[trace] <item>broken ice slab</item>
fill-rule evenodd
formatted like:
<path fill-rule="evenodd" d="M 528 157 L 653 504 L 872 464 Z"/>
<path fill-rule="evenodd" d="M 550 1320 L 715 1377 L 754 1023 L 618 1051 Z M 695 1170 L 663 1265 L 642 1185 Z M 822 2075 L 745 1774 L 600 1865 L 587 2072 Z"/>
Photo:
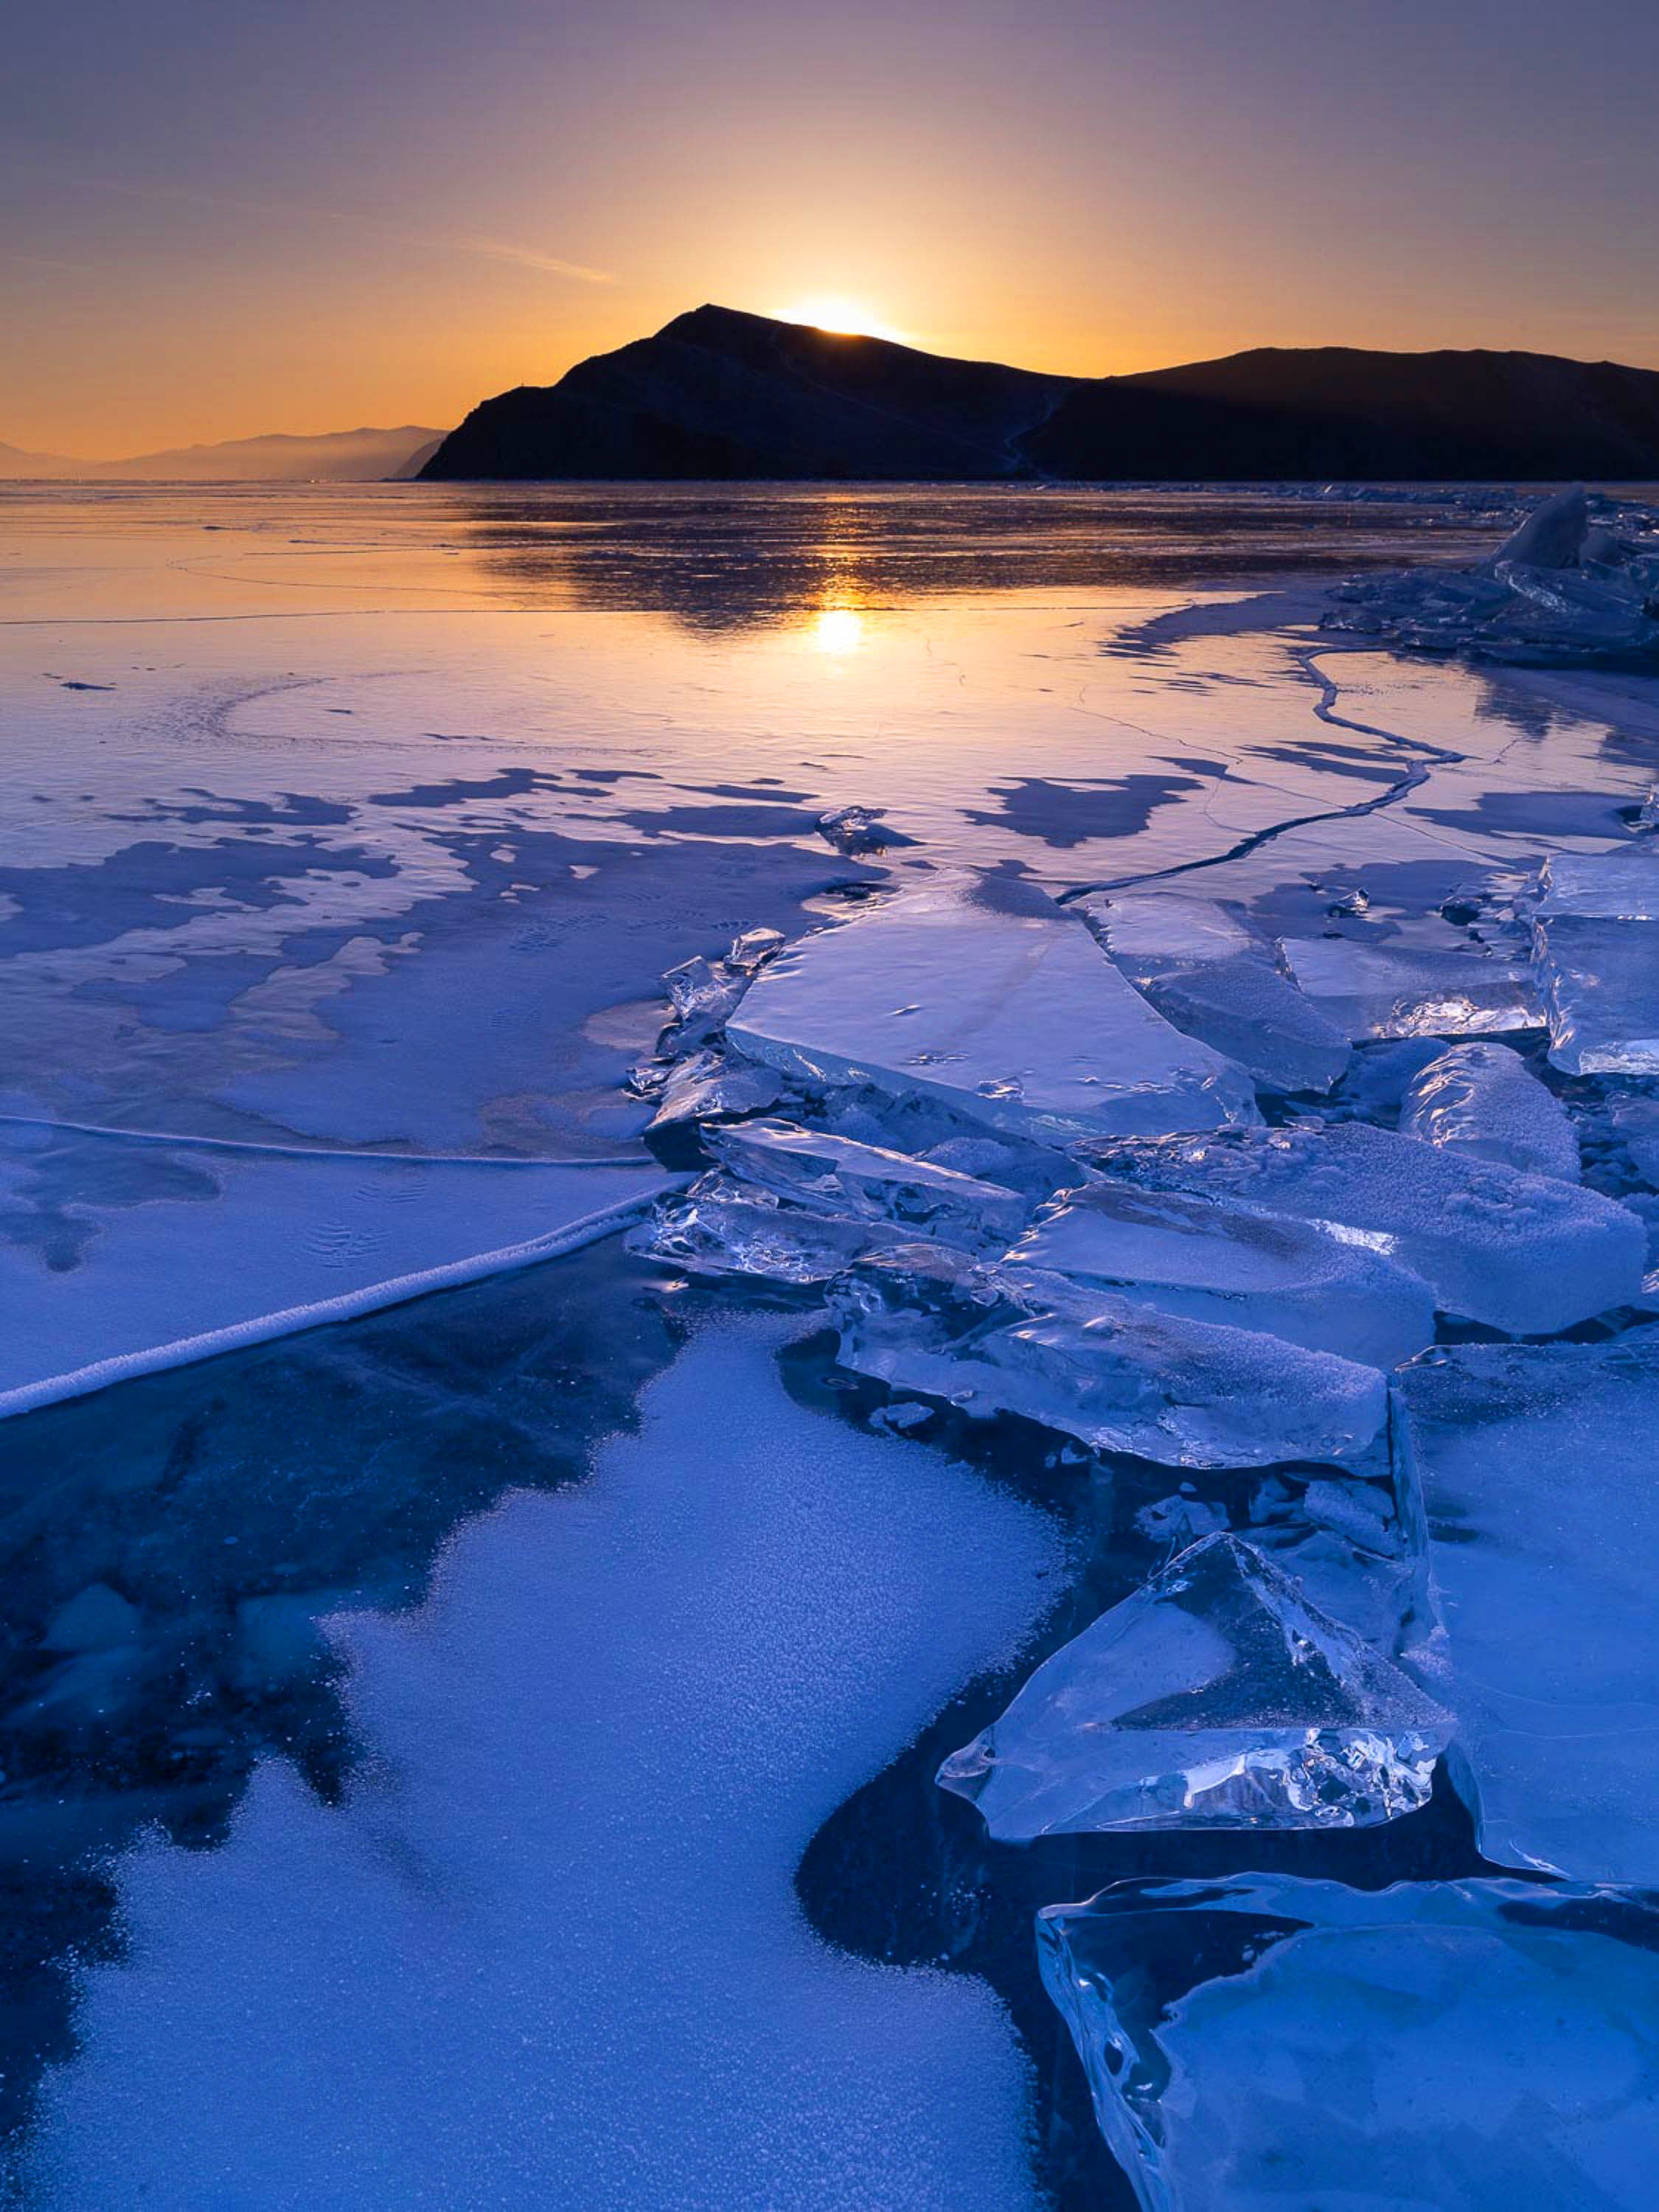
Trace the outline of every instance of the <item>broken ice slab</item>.
<path fill-rule="evenodd" d="M 1096 1148 L 1094 1155 L 1109 1173 L 1148 1188 L 1207 1194 L 1329 1225 L 1424 1278 L 1443 1310 L 1514 1334 L 1549 1334 L 1629 1302 L 1636 1296 L 1646 1260 L 1644 1226 L 1626 1206 L 1580 1187 L 1470 1158 L 1365 1124 L 1303 1122 L 1291 1127 L 1134 1142 Z"/>
<path fill-rule="evenodd" d="M 1117 965 L 1169 1022 L 1234 1059 L 1258 1084 L 1279 1091 L 1325 1091 L 1341 1077 L 1351 1056 L 1349 1041 L 1281 970 L 1272 943 L 1221 903 L 1174 893 L 1121 891 L 1090 894 L 1075 903 Z"/>
<path fill-rule="evenodd" d="M 1638 1174 L 1649 1183 L 1659 1188 L 1659 1097 L 1630 1093 L 1609 1100 L 1608 1113 L 1613 1125 L 1622 1140 Z"/>
<path fill-rule="evenodd" d="M 1547 859 L 1540 872 L 1536 912 L 1541 916 L 1565 915 L 1625 920 L 1659 920 L 1659 852 L 1650 840 L 1626 850 L 1595 854 L 1553 854 Z"/>
<path fill-rule="evenodd" d="M 706 1133 L 708 1148 L 735 1176 L 811 1210 L 891 1224 L 913 1235 L 937 1236 L 953 1244 L 1001 1250 L 1024 1227 L 1029 1208 L 1016 1192 L 941 1165 L 787 1121 L 769 1119 Z"/>
<path fill-rule="evenodd" d="M 833 848 L 846 857 L 860 857 L 879 854 L 891 848 L 915 845 L 918 840 L 890 826 L 884 819 L 885 809 L 853 804 L 823 813 L 817 818 L 817 830 Z"/>
<path fill-rule="evenodd" d="M 1250 1083 L 1241 1069 L 1164 1020 L 1107 960 L 1081 921 L 1036 888 L 1009 874 L 960 874 L 928 883 L 838 927 L 801 939 L 761 974 L 728 1027 L 738 1050 L 804 1083 L 833 1086 L 866 1084 L 892 1097 L 920 1092 L 989 1127 L 1047 1142 L 1065 1142 L 1077 1135 L 1203 1128 L 1253 1123 L 1259 1118 Z"/>
<path fill-rule="evenodd" d="M 684 1191 L 669 1194 L 624 1240 L 629 1249 L 692 1273 L 713 1277 L 746 1277 L 798 1285 L 817 1285 L 834 1277 L 872 1249 L 902 1242 L 912 1232 L 896 1231 L 877 1222 L 833 1216 L 780 1203 L 768 1193 L 754 1191 L 717 1172 L 704 1176 Z"/>
<path fill-rule="evenodd" d="M 1424 1677 L 1460 1716 L 1453 1773 L 1475 1809 L 1482 1851 L 1499 1863 L 1552 1870 L 1577 1879 L 1659 1887 L 1659 1616 L 1655 1613 L 1653 1562 L 1659 1554 L 1659 1489 L 1648 1454 L 1659 1413 L 1659 1328 L 1644 1327 L 1592 1345 L 1465 1346 L 1430 1354 L 1399 1377 L 1399 1436 L 1406 1465 L 1406 1507 L 1422 1525 L 1431 1597 L 1443 1630 L 1423 1655 Z"/>
<path fill-rule="evenodd" d="M 1401 1884 L 1377 1893 L 1301 1879 L 1243 1876 L 1228 1881 L 1119 1881 L 1085 1904 L 1050 1905 L 1036 1919 L 1041 1972 L 1082 2058 L 1101 2128 L 1149 2212 L 1650 2212 L 1659 2160 L 1659 2101 L 1653 2094 L 1659 1999 L 1659 1912 L 1615 1893 L 1498 1880 Z"/>
<path fill-rule="evenodd" d="M 1580 1171 L 1578 1139 L 1565 1107 L 1510 1047 L 1477 1039 L 1451 1047 L 1421 1068 L 1405 1093 L 1400 1123 L 1401 1133 L 1434 1145 L 1526 1171 L 1575 1181 Z"/>
<path fill-rule="evenodd" d="M 1224 1532 L 1200 1540 L 1048 1660 L 1028 1680 L 1000 1718 L 939 1767 L 939 1784 L 975 1803 L 996 1841 L 1018 1843 L 1048 1834 L 1188 1827 L 1323 1828 L 1378 1825 L 1419 1808 L 1431 1794 L 1435 1763 L 1450 1733 L 1450 1717 L 1389 1662 L 1323 1612 L 1251 1544 Z"/>
<path fill-rule="evenodd" d="M 1270 1333 L 1306 1347 L 1381 1367 L 1391 1367 L 1434 1340 L 1435 1298 L 1423 1279 L 1385 1256 L 1316 1222 L 1266 1213 L 1222 1197 L 1143 1189 L 1108 1178 L 1060 1194 L 1009 1254 L 1009 1260 L 1106 1287 L 1165 1312 Z"/>
<path fill-rule="evenodd" d="M 1544 1016 L 1528 964 L 1457 949 L 1430 950 L 1384 940 L 1369 944 L 1347 936 L 1284 939 L 1285 953 L 1297 982 L 1310 1001 L 1343 1034 L 1355 1040 L 1509 1033 L 1542 1026 Z"/>
<path fill-rule="evenodd" d="M 979 1418 L 1012 1413 L 1068 1435 L 1090 1446 L 1176 1466 L 1247 1468 L 1295 1460 L 1348 1464 L 1376 1443 L 1386 1417 L 1386 1384 L 1378 1371 L 1328 1354 L 1306 1351 L 1258 1332 L 1165 1316 L 1125 1298 L 1028 1269 L 975 1267 L 963 1255 L 915 1245 L 872 1255 L 832 1285 L 830 1304 L 841 1328 L 842 1364 L 902 1390 L 944 1400 Z"/>
<path fill-rule="evenodd" d="M 1659 921 L 1620 920 L 1562 914 L 1540 918 L 1536 927 L 1536 964 L 1545 994 L 1553 1064 L 1572 1073 L 1659 1073 Z"/>
<path fill-rule="evenodd" d="M 726 1058 L 707 1048 L 671 1066 L 655 1092 L 656 1109 L 647 1134 L 659 1134 L 668 1130 L 766 1112 L 784 1101 L 787 1089 L 775 1071 Z"/>

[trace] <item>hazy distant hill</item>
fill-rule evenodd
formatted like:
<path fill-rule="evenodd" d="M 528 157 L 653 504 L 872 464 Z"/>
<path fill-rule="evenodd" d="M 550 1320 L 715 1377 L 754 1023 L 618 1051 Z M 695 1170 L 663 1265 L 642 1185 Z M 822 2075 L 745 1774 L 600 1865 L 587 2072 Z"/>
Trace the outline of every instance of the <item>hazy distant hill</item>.
<path fill-rule="evenodd" d="M 518 387 L 477 407 L 420 471 L 424 478 L 744 478 L 869 480 L 1410 478 L 1659 478 L 1659 372 L 1518 353 L 1261 349 L 1214 362 L 1118 378 L 1068 378 L 938 356 L 874 338 L 846 337 L 708 305 L 673 320 L 656 335 L 580 363 L 553 387 Z"/>
<path fill-rule="evenodd" d="M 443 434 L 429 427 L 407 425 L 392 428 L 368 428 L 313 436 L 276 434 L 165 451 L 112 461 L 93 461 L 27 453 L 0 445 L 0 477 L 109 481 L 370 481 L 413 473 Z"/>

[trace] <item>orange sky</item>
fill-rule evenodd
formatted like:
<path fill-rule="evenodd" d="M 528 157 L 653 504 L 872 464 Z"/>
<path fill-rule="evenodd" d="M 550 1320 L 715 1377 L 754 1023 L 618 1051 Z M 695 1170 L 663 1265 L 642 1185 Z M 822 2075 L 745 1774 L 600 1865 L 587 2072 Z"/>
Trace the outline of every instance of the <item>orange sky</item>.
<path fill-rule="evenodd" d="M 417 421 L 447 428 L 477 398 L 646 331 L 705 298 L 770 312 L 839 294 L 926 347 L 1088 374 L 1146 367 L 1263 343 L 1508 344 L 1659 365 L 1659 295 L 1645 279 L 1659 187 L 1659 11 L 1647 0 L 1462 3 L 1175 0 L 1156 12 L 1107 0 L 851 1 L 833 13 L 754 0 L 617 0 L 600 15 L 517 1 L 288 0 L 275 11 L 210 11 L 200 0 L 88 1 L 78 10 L 29 11 L 14 76 L 60 90 L 0 135 L 0 440 L 35 450 L 110 456 L 196 440 Z"/>

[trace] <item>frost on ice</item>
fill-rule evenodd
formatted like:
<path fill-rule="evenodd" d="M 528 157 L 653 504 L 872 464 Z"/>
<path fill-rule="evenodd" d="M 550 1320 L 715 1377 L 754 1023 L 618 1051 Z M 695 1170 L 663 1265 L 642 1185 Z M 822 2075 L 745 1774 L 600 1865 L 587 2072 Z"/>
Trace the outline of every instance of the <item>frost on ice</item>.
<path fill-rule="evenodd" d="M 1132 2179 L 1144 2212 L 1650 2212 L 1659 2160 L 1659 1913 L 1614 1892 L 1497 1881 L 1406 1884 L 1370 1894 L 1329 1882 L 1247 1876 L 1224 1881 L 1121 1881 L 1085 1904 L 1051 1905 L 1037 1917 L 1042 1975 L 1082 2057 L 1102 2127 Z"/>
<path fill-rule="evenodd" d="M 1549 1334 L 1632 1300 L 1639 1289 L 1646 1249 L 1641 1224 L 1629 1210 L 1598 1194 L 1358 1122 L 1231 1132 L 1218 1136 L 1117 1145 L 1101 1152 L 1102 1164 L 1146 1188 L 1214 1194 L 1267 1211 L 1334 1224 L 1423 1277 L 1444 1311 L 1516 1334 Z"/>
<path fill-rule="evenodd" d="M 821 1943 L 803 1919 L 793 1875 L 807 1842 L 839 1802 L 902 1751 L 969 1674 L 999 1660 L 1042 1609 L 1057 1551 L 1048 1522 L 947 1459 L 801 1409 L 777 1386 L 774 1327 L 702 1332 L 643 1400 L 643 1428 L 606 1446 L 590 1482 L 562 1496 L 518 1495 L 459 1534 L 420 1613 L 339 1623 L 352 1717 L 372 1756 L 337 1807 L 325 1806 L 280 1762 L 262 1767 L 219 1850 L 143 1847 L 118 1870 L 128 1939 L 120 1961 L 83 1969 L 77 2055 L 48 2079 L 29 2158 L 30 2202 L 58 2212 L 234 2205 L 324 2212 L 408 2212 L 416 2204 L 520 2212 L 676 2206 L 732 2212 L 866 2212 L 871 2206 L 1030 2212 L 1029 2074 L 1003 2009 L 977 1980 L 874 1968 Z"/>
<path fill-rule="evenodd" d="M 1512 1048 L 1493 1042 L 1473 1041 L 1451 1047 L 1422 1067 L 1406 1090 L 1400 1122 L 1401 1132 L 1475 1158 L 1490 1159 L 1523 1171 L 1576 1182 L 1580 1168 L 1578 1139 L 1565 1107 Z"/>
<path fill-rule="evenodd" d="M 1168 1313 L 1268 1332 L 1297 1346 L 1386 1368 L 1410 1357 L 1434 1340 L 1434 1297 L 1425 1283 L 1403 1266 L 1319 1223 L 1267 1213 L 1220 1196 L 1141 1188 L 1118 1180 L 1104 1179 L 1058 1194 L 1009 1255 L 1010 1261 L 1099 1285 Z"/>
<path fill-rule="evenodd" d="M 1175 1466 L 1251 1468 L 1295 1458 L 1347 1464 L 1376 1440 L 1386 1414 L 1385 1380 L 1376 1370 L 1242 1328 L 1182 1318 L 1041 1270 L 981 1267 L 938 1245 L 913 1245 L 861 1261 L 831 1286 L 830 1306 L 840 1323 L 842 1364 L 902 1389 L 943 1399 L 974 1414 L 1018 1413 L 1097 1449 L 1119 1451 Z"/>
<path fill-rule="evenodd" d="M 1285 1574 L 1239 1537 L 1218 1533 L 1189 1547 L 1128 1599 L 1106 1613 L 1036 1671 L 1000 1718 L 940 1767 L 939 1782 L 976 1803 L 994 1838 L 1009 1843 L 1057 1833 L 1197 1826 L 1291 1828 L 1367 1826 L 1390 1820 L 1425 1803 L 1450 1717 L 1355 1633 L 1317 1609 Z"/>
<path fill-rule="evenodd" d="M 1474 1345 L 1444 1348 L 1400 1374 L 1401 1432 L 1441 1632 L 1418 1656 L 1424 1676 L 1460 1715 L 1455 1771 L 1474 1803 L 1483 1851 L 1499 1863 L 1543 1869 L 1578 1879 L 1659 1887 L 1659 1626 L 1653 1603 L 1653 1561 L 1659 1553 L 1659 1490 L 1648 1455 L 1659 1412 L 1659 1328 L 1644 1327 L 1598 1344 Z"/>
<path fill-rule="evenodd" d="M 1258 1121 L 1253 1088 L 1242 1069 L 1165 1022 L 1105 957 L 1082 923 L 1041 891 L 1009 875 L 963 873 L 906 891 L 853 921 L 799 940 L 762 973 L 726 1026 L 739 1052 L 810 1086 L 870 1085 L 889 1097 L 911 1092 L 939 1100 L 984 1127 L 1048 1142 L 1080 1135 L 1207 1128 Z"/>

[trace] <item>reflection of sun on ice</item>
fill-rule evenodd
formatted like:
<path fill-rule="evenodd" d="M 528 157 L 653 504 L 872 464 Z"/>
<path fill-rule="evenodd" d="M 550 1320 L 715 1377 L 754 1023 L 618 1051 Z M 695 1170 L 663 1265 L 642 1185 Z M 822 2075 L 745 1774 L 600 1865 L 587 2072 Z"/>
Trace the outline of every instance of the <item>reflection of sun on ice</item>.
<path fill-rule="evenodd" d="M 847 607 L 830 607 L 820 610 L 814 619 L 811 630 L 812 642 L 818 650 L 829 653 L 846 653 L 855 650 L 862 641 L 865 618 L 857 611 Z"/>
<path fill-rule="evenodd" d="M 780 312 L 783 320 L 810 325 L 834 334 L 871 336 L 902 343 L 902 334 L 854 301 L 845 296 L 823 295 L 808 297 Z"/>

